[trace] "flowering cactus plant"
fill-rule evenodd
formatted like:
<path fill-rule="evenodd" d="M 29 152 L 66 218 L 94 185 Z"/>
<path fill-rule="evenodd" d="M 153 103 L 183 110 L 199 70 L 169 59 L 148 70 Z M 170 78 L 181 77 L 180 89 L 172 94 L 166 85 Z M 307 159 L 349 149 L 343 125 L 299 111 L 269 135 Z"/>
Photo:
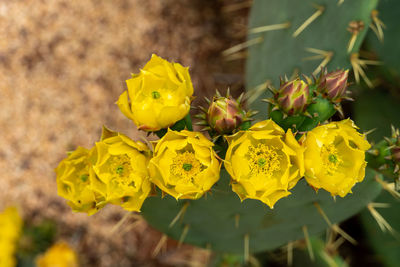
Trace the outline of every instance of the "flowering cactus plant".
<path fill-rule="evenodd" d="M 67 199 L 73 211 L 84 212 L 91 216 L 107 204 L 118 205 L 129 211 L 141 212 L 150 224 L 175 239 L 218 251 L 237 252 L 244 249 L 245 254 L 275 248 L 305 235 L 318 233 L 328 226 L 348 240 L 353 239 L 335 224 L 356 213 L 380 192 L 380 187 L 373 181 L 374 171 L 366 171 L 367 163 L 365 154 L 372 146 L 350 118 L 338 121 L 332 119 L 342 101 L 346 99 L 348 71 L 323 72 L 318 79 L 296 77 L 291 80 L 282 81 L 278 90 L 272 89 L 274 93 L 267 101 L 272 104 L 259 112 L 265 115 L 259 122 L 252 122 L 253 111 L 245 111 L 242 95 L 237 101 L 228 93 L 225 98 L 218 93 L 197 117 L 205 133 L 193 130 L 190 111 L 193 89 L 188 69 L 177 63 L 171 63 L 153 54 L 151 59 L 142 70 L 127 82 L 128 90 L 122 93 L 117 103 L 122 113 L 132 120 L 140 130 L 155 134 L 160 138 L 149 145 L 131 139 L 124 134 L 112 131 L 104 127 L 101 139 L 91 149 L 79 148 L 62 161 L 56 169 L 59 195 Z M 399 139 L 398 134 L 386 142 L 385 155 L 390 154 L 391 165 L 395 172 L 399 172 Z M 341 196 L 341 200 L 333 201 L 334 196 Z M 379 164 L 379 159 L 371 159 L 374 164 Z"/>

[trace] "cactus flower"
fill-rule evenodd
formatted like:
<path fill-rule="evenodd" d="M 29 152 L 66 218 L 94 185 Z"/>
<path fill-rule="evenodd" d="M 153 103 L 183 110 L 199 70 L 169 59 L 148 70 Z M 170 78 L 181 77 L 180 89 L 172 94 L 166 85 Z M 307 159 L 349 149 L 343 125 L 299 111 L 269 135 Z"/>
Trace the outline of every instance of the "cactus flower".
<path fill-rule="evenodd" d="M 151 185 L 147 168 L 148 162 L 150 158 L 150 152 L 148 148 L 144 143 L 137 141 L 133 141 L 123 134 L 117 133 L 117 135 L 104 139 L 96 143 L 96 148 L 98 156 L 96 163 L 92 166 L 98 178 L 93 181 L 93 189 L 105 197 L 106 201 L 120 206 L 129 211 L 139 211 L 144 201 L 148 196 L 151 189 Z"/>
<path fill-rule="evenodd" d="M 176 122 L 184 118 L 190 110 L 190 105 L 192 98 L 193 88 L 188 69 L 177 63 L 171 63 L 153 54 L 150 60 L 140 72 L 139 74 L 133 74 L 132 78 L 126 81 L 128 89 L 121 94 L 117 103 L 122 113 L 130 119 L 137 125 L 139 129 L 147 131 L 156 131 L 171 126 Z"/>
<path fill-rule="evenodd" d="M 329 99 L 336 103 L 341 101 L 341 100 L 346 94 L 348 74 L 348 70 L 338 70 L 333 72 L 322 74 L 318 81 L 319 85 L 318 86 L 318 90 Z"/>
<path fill-rule="evenodd" d="M 7 207 L 4 211 L 0 213 L 0 266 L 5 267 L 12 267 L 16 266 L 16 262 L 15 253 L 17 249 L 17 244 L 21 233 L 23 222 L 15 207 Z"/>
<path fill-rule="evenodd" d="M 229 144 L 224 163 L 226 169 L 232 178 L 232 190 L 237 193 L 241 200 L 248 198 L 260 200 L 267 205 L 272 208 L 278 200 L 290 194 L 289 189 L 293 188 L 302 176 L 304 172 L 303 161 L 303 149 L 294 137 L 290 129 L 285 134 L 284 130 L 271 120 L 267 120 L 255 124 L 247 131 L 241 131 L 231 136 L 226 137 Z"/>
<path fill-rule="evenodd" d="M 308 132 L 302 141 L 305 147 L 304 157 L 305 167 L 305 178 L 310 185 L 317 190 L 322 188 L 331 193 L 332 197 L 338 195 L 342 197 L 351 192 L 351 188 L 358 182 L 364 180 L 366 163 L 365 158 L 365 151 L 369 149 L 370 145 L 363 134 L 357 133 L 357 128 L 349 118 L 339 122 L 332 122 L 328 124 L 319 126 Z"/>
<path fill-rule="evenodd" d="M 244 120 L 246 116 L 246 112 L 242 109 L 241 104 L 237 101 L 228 96 L 229 97 L 214 97 L 214 98 L 209 107 L 207 114 L 207 122 L 211 129 L 213 129 L 220 134 L 232 133 L 236 129 L 238 129 Z"/>
<path fill-rule="evenodd" d="M 76 212 L 85 212 L 91 215 L 97 212 L 102 205 L 99 206 L 98 203 L 103 202 L 104 198 L 94 191 L 91 186 L 91 182 L 96 178 L 92 166 L 93 162 L 95 162 L 97 157 L 95 149 L 89 150 L 85 148 L 79 147 L 77 149 L 68 155 L 68 157 L 61 161 L 55 170 L 57 177 L 57 181 L 58 195 L 68 200 L 67 204 Z"/>
<path fill-rule="evenodd" d="M 75 252 L 67 243 L 63 242 L 58 242 L 52 246 L 43 254 L 39 256 L 36 260 L 36 265 L 39 267 L 78 267 L 78 258 Z"/>
<path fill-rule="evenodd" d="M 156 144 L 154 150 L 154 157 L 150 160 L 149 167 L 151 181 L 166 193 L 177 199 L 198 199 L 218 181 L 220 174 L 220 165 L 212 148 L 213 144 L 202 133 L 183 130 L 179 132 L 170 130 Z"/>
<path fill-rule="evenodd" d="M 295 115 L 301 113 L 305 111 L 309 103 L 309 88 L 307 84 L 303 81 L 298 78 L 297 79 L 283 83 L 281 81 L 281 85 L 278 91 L 275 95 L 275 99 L 276 103 L 280 109 L 289 115 Z"/>

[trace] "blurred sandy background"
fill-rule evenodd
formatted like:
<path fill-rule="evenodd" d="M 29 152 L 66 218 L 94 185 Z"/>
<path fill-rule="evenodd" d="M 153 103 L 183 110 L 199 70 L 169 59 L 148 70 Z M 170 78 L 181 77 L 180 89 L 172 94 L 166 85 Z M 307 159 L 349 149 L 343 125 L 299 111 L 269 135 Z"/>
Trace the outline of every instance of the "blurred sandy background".
<path fill-rule="evenodd" d="M 79 146 L 90 147 L 99 138 L 102 124 L 135 137 L 139 134 L 132 123 L 122 115 L 114 103 L 125 87 L 125 80 L 145 64 L 153 53 L 190 67 L 197 96 L 211 96 L 217 87 L 223 92 L 228 84 L 239 91 L 242 86 L 243 61 L 226 61 L 221 56 L 221 51 L 244 40 L 248 8 L 240 8 L 243 1 L 189 0 L 0 0 L 0 138 L 0 210 L 9 205 L 18 205 L 26 220 L 34 221 L 49 218 L 57 221 L 59 238 L 66 239 L 80 252 L 82 266 L 186 266 L 206 263 L 209 256 L 207 252 L 186 245 L 177 250 L 175 241 L 168 241 L 168 249 L 152 258 L 152 253 L 162 234 L 153 230 L 143 221 L 128 220 L 112 235 L 110 231 L 125 213 L 121 208 L 109 206 L 93 217 L 73 213 L 62 198 L 57 196 L 54 169 L 67 152 Z"/>

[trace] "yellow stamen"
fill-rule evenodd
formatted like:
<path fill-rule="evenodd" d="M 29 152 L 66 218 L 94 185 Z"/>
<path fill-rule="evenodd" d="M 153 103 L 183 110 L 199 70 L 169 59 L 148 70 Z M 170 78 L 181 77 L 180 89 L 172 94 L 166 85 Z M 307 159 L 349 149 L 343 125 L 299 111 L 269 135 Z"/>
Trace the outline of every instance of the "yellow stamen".
<path fill-rule="evenodd" d="M 274 147 L 265 145 L 266 144 L 259 144 L 256 146 L 250 146 L 246 156 L 248 160 L 250 169 L 252 173 L 261 174 L 265 175 L 267 177 L 272 177 L 273 172 L 280 169 L 280 158 L 276 151 L 278 150 Z"/>
<path fill-rule="evenodd" d="M 195 154 L 192 152 L 186 151 L 182 153 L 179 153 L 173 160 L 173 162 L 170 168 L 170 171 L 173 175 L 178 177 L 182 179 L 192 180 L 197 174 L 201 172 L 201 171 L 204 167 L 200 162 L 200 161 L 196 159 Z"/>
<path fill-rule="evenodd" d="M 125 154 L 122 155 L 110 156 L 108 167 L 109 165 L 109 171 L 112 175 L 111 181 L 115 184 L 122 185 L 126 185 L 135 187 L 135 185 L 131 178 L 130 177 L 130 173 L 133 171 L 130 160 L 131 161 L 130 157 Z"/>
<path fill-rule="evenodd" d="M 339 165 L 343 162 L 339 156 L 337 150 L 333 144 L 329 145 L 323 145 L 322 149 L 320 154 L 322 159 L 324 168 L 326 171 L 328 175 L 332 175 L 336 172 Z"/>

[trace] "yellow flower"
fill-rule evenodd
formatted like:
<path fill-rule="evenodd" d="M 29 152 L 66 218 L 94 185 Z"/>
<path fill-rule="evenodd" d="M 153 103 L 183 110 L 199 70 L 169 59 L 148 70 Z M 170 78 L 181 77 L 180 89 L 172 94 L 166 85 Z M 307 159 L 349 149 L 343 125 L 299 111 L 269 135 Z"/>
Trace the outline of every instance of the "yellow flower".
<path fill-rule="evenodd" d="M 3 211 L 0 215 L 0 266 L 5 267 L 12 267 L 16 266 L 16 261 L 15 254 L 17 242 L 21 233 L 22 225 L 23 223 L 21 218 L 18 213 L 17 209 L 14 207 L 9 207 Z"/>
<path fill-rule="evenodd" d="M 156 131 L 170 126 L 187 115 L 190 109 L 190 105 L 193 92 L 193 88 L 188 68 L 183 66 L 178 63 L 171 63 L 153 54 L 150 60 L 138 74 L 133 74 L 131 79 L 127 80 L 127 84 L 128 90 L 122 93 L 117 103 L 122 113 L 134 122 L 140 129 L 148 131 Z"/>
<path fill-rule="evenodd" d="M 95 175 L 92 166 L 96 159 L 97 155 L 95 149 L 90 150 L 80 147 L 77 148 L 77 149 L 68 155 L 68 157 L 61 161 L 55 171 L 57 175 L 57 181 L 58 195 L 68 200 L 67 204 L 76 212 L 85 212 L 91 215 L 95 213 L 104 206 L 104 198 L 93 190 L 90 183 L 95 179 Z"/>
<path fill-rule="evenodd" d="M 334 122 L 314 128 L 313 130 L 307 133 L 306 137 L 302 140 L 305 147 L 305 177 L 308 183 L 316 189 L 322 188 L 330 192 L 332 196 L 338 195 L 342 197 L 351 192 L 351 188 L 358 182 L 364 180 L 366 163 L 365 160 L 365 151 L 369 149 L 370 145 L 363 134 L 358 133 L 355 124 L 349 119 L 338 122 Z"/>
<path fill-rule="evenodd" d="M 154 156 L 150 161 L 149 168 L 151 181 L 164 191 L 177 199 L 198 199 L 216 183 L 219 179 L 220 165 L 212 148 L 213 144 L 202 134 L 198 132 L 192 132 L 184 130 L 180 132 L 169 130 L 162 139 L 157 142 L 154 151 Z"/>
<path fill-rule="evenodd" d="M 123 134 L 117 133 L 96 143 L 97 160 L 93 167 L 97 176 L 93 180 L 92 186 L 94 190 L 104 196 L 106 202 L 118 205 L 129 211 L 139 211 L 144 201 L 149 195 L 151 188 L 147 167 L 150 156 L 150 152 L 147 146 L 141 142 L 137 142 L 133 141 Z"/>
<path fill-rule="evenodd" d="M 226 169 L 233 179 L 232 184 L 232 190 L 237 193 L 242 201 L 247 198 L 256 199 L 261 201 L 272 208 L 279 199 L 290 194 L 289 189 L 293 188 L 302 176 L 304 172 L 303 161 L 303 149 L 296 140 L 290 130 L 285 134 L 284 130 L 271 120 L 267 120 L 255 124 L 247 131 L 241 131 L 233 135 L 226 138 L 229 144 L 224 163 Z"/>
<path fill-rule="evenodd" d="M 58 242 L 49 248 L 44 254 L 39 256 L 36 260 L 36 265 L 39 267 L 78 267 L 78 258 L 74 250 L 66 243 L 62 242 Z"/>

